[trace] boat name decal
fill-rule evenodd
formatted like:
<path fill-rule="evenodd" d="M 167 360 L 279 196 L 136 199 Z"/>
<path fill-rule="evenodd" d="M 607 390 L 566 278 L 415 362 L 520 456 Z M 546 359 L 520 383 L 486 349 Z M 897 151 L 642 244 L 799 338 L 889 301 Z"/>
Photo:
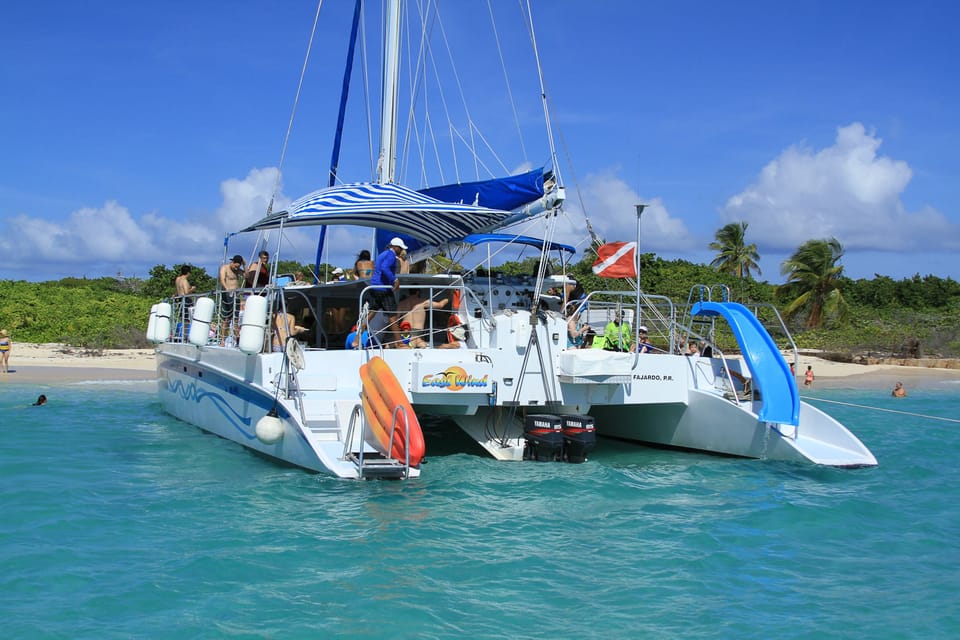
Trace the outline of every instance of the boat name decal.
<path fill-rule="evenodd" d="M 639 380 L 672 381 L 673 379 L 672 375 L 649 374 L 633 374 L 633 380 Z"/>
<path fill-rule="evenodd" d="M 468 388 L 474 389 L 479 388 L 487 388 L 489 385 L 489 375 L 485 374 L 481 379 L 469 373 L 460 367 L 452 366 L 441 372 L 423 376 L 421 383 L 421 387 L 426 388 L 432 387 L 445 389 L 451 391 L 458 391 Z"/>

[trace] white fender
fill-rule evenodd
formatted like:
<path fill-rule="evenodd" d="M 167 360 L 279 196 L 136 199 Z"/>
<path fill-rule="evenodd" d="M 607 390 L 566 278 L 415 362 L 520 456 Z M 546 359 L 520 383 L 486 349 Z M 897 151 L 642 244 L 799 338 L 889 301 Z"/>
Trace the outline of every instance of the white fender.
<path fill-rule="evenodd" d="M 159 343 L 167 341 L 170 335 L 172 311 L 172 304 L 165 302 L 156 304 L 156 311 L 153 335 L 149 338 L 152 342 Z"/>
<path fill-rule="evenodd" d="M 158 305 L 154 304 L 151 308 L 148 322 L 148 326 L 146 330 L 146 339 L 149 341 L 153 341 L 153 336 L 154 336 L 156 320 L 157 310 Z"/>
<path fill-rule="evenodd" d="M 265 296 L 251 295 L 246 299 L 239 337 L 239 349 L 245 353 L 252 354 L 261 352 L 263 348 L 266 328 L 267 312 L 267 300 Z"/>
<path fill-rule="evenodd" d="M 275 411 L 271 411 L 260 419 L 255 426 L 255 432 L 258 439 L 265 444 L 273 444 L 280 440 L 284 434 L 284 427 L 282 422 L 277 416 Z"/>
<path fill-rule="evenodd" d="M 197 346 L 202 346 L 206 344 L 209 338 L 210 325 L 212 321 L 214 310 L 214 302 L 212 298 L 207 297 L 203 297 L 196 300 L 193 311 L 193 315 L 189 330 L 189 342 Z"/>

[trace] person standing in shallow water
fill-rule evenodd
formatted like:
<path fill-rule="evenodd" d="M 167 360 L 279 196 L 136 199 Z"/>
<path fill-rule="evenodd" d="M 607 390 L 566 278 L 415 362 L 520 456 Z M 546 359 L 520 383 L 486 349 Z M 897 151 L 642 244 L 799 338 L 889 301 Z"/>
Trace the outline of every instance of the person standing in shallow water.
<path fill-rule="evenodd" d="M 9 333 L 5 328 L 0 331 L 0 367 L 4 373 L 9 373 L 9 356 L 12 349 L 12 341 L 10 338 Z"/>
<path fill-rule="evenodd" d="M 812 370 L 812 366 L 808 365 L 807 369 L 804 376 L 804 387 L 812 387 L 814 379 L 814 374 Z"/>
<path fill-rule="evenodd" d="M 905 389 L 902 384 L 899 380 L 895 385 L 895 386 L 891 394 L 894 397 L 906 397 L 907 393 Z"/>

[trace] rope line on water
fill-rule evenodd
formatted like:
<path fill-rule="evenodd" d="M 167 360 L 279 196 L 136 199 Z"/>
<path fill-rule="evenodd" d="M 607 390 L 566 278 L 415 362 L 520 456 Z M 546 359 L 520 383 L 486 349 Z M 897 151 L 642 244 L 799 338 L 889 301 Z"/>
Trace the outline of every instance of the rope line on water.
<path fill-rule="evenodd" d="M 960 423 L 960 419 L 951 418 L 898 410 L 884 408 L 832 400 L 810 396 L 801 396 L 805 400 L 809 400 L 853 407 L 899 414 L 911 416 L 954 423 Z"/>

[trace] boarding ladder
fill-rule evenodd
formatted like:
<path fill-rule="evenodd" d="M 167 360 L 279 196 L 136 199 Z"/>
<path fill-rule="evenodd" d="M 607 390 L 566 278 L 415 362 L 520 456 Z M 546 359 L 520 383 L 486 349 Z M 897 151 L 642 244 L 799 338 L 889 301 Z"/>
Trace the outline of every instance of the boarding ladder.
<path fill-rule="evenodd" d="M 404 460 L 399 460 L 376 452 L 366 451 L 365 444 L 367 440 L 368 426 L 360 404 L 356 404 L 352 411 L 344 443 L 344 449 L 342 459 L 352 461 L 358 470 L 358 477 L 366 479 L 405 479 L 409 477 L 410 473 L 409 452 Z M 393 432 L 397 427 L 397 417 L 400 411 L 405 413 L 404 407 L 396 407 L 393 414 L 390 443 L 393 443 Z M 352 445 L 356 432 L 357 422 L 361 422 L 358 451 L 354 451 Z M 404 419 L 407 431 L 405 441 L 409 442 L 409 423 Z"/>
<path fill-rule="evenodd" d="M 705 339 L 712 348 L 716 348 L 713 344 L 715 336 L 714 327 L 716 317 L 693 316 L 691 312 L 694 304 L 698 302 L 712 302 L 715 294 L 720 302 L 730 302 L 730 291 L 727 285 L 718 284 L 712 285 L 696 284 L 691 288 L 683 316 L 679 325 L 687 334 L 686 341 L 693 335 Z"/>

